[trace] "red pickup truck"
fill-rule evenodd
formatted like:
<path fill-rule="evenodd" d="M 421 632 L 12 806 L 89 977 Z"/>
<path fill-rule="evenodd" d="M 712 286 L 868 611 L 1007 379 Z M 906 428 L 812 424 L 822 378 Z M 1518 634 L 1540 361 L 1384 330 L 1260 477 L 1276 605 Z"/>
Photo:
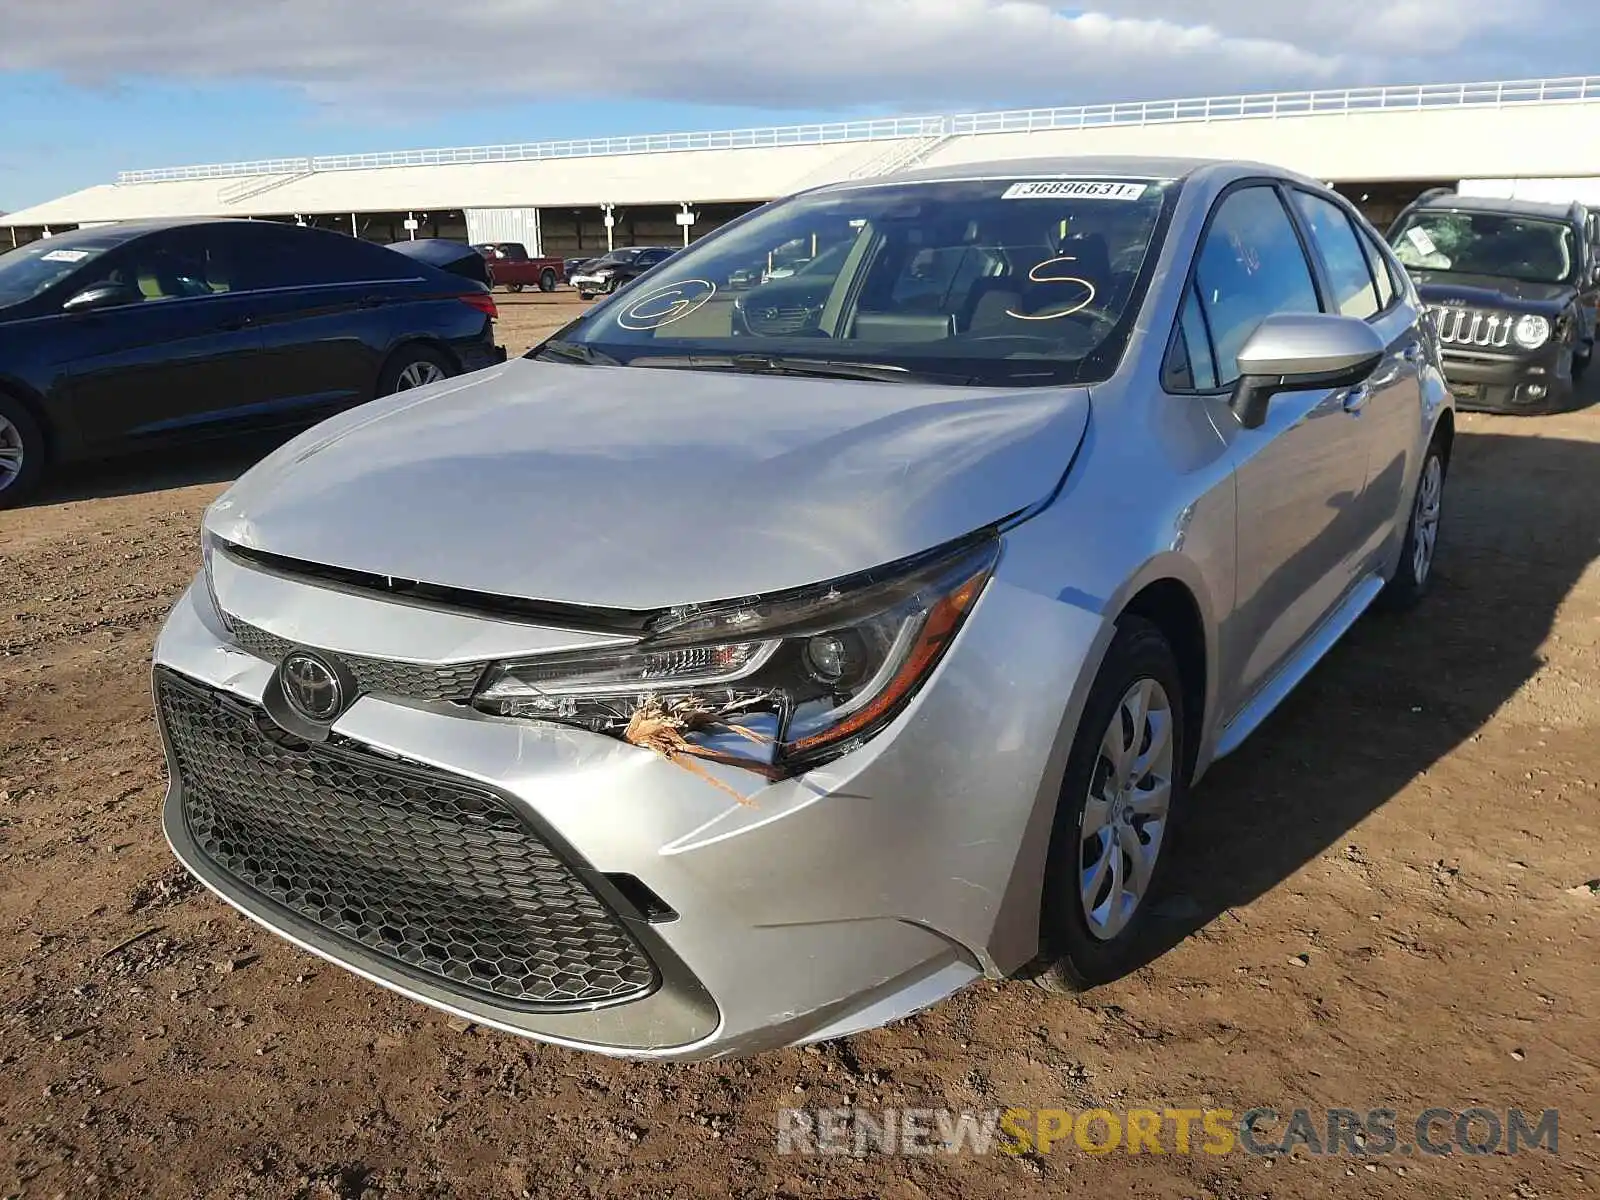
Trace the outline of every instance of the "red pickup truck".
<path fill-rule="evenodd" d="M 478 244 L 474 247 L 484 258 L 489 271 L 492 286 L 505 286 L 510 292 L 521 292 L 526 287 L 535 287 L 544 292 L 554 291 L 557 285 L 565 279 L 564 260 L 559 258 L 531 257 L 523 244 L 511 242 Z"/>

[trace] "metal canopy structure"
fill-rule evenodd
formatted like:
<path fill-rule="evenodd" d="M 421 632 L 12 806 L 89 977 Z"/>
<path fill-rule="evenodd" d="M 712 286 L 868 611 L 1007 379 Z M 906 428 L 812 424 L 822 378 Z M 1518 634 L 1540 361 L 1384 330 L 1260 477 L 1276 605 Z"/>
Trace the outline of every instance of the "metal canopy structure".
<path fill-rule="evenodd" d="M 1570 78 L 1337 89 L 903 117 L 843 122 L 232 162 L 124 171 L 114 183 L 93 187 L 0 219 L 0 229 L 27 230 L 157 216 L 258 216 L 352 214 L 651 205 L 671 206 L 761 202 L 818 183 L 882 175 L 908 167 L 1039 156 L 1116 153 L 1251 158 L 1336 181 L 1587 177 L 1596 174 L 1592 148 L 1600 134 L 1600 75 Z"/>

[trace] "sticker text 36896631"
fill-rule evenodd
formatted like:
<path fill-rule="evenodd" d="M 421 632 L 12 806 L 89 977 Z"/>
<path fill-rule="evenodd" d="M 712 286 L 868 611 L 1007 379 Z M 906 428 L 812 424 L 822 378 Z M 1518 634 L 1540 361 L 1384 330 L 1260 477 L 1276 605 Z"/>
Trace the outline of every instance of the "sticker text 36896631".
<path fill-rule="evenodd" d="M 1011 184 L 1002 194 L 1002 199 L 1098 199 L 1120 201 L 1134 201 L 1142 198 L 1148 188 L 1146 184 L 1137 182 L 1075 179 L 1055 179 L 1022 181 Z"/>

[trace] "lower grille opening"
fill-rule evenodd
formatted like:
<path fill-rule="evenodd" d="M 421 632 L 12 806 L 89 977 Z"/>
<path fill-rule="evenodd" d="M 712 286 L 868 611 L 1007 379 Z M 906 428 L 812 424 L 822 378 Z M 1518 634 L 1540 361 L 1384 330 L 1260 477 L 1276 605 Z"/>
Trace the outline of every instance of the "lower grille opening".
<path fill-rule="evenodd" d="M 512 1006 L 544 1009 L 583 1008 L 642 997 L 660 983 L 656 969 L 626 925 L 577 872 L 562 860 L 506 799 L 474 782 L 333 745 L 294 747 L 267 737 L 246 707 L 162 671 L 157 678 L 158 702 L 181 780 L 183 820 L 193 841 L 212 867 L 273 904 L 412 973 Z"/>

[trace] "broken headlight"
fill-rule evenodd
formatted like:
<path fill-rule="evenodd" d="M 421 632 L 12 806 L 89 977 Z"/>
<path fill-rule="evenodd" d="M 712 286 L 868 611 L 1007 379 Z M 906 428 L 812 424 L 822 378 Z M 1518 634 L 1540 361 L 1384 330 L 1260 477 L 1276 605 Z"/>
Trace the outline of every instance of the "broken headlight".
<path fill-rule="evenodd" d="M 875 574 L 778 597 L 671 611 L 642 640 L 624 647 L 503 663 L 490 670 L 472 704 L 491 714 L 555 721 L 621 737 L 638 712 L 663 710 L 691 714 L 688 737 L 702 756 L 757 769 L 773 777 L 797 773 L 853 748 L 893 718 L 932 671 L 974 605 L 998 561 L 998 541 L 989 540 L 915 564 L 887 577 Z"/>

